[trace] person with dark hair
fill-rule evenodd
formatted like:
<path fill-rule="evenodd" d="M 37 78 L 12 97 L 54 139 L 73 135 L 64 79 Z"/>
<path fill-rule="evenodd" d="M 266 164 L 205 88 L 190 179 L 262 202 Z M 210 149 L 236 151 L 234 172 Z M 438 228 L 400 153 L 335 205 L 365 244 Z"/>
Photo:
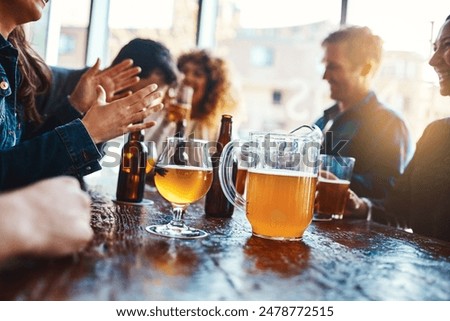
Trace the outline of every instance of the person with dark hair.
<path fill-rule="evenodd" d="M 134 92 L 142 88 L 151 83 L 156 83 L 160 89 L 169 85 L 174 84 L 177 80 L 176 68 L 171 54 L 168 48 L 160 42 L 149 39 L 136 38 L 132 40 L 121 49 L 113 61 L 111 65 L 114 66 L 128 59 L 132 59 L 134 65 L 140 67 L 141 71 L 139 75 L 141 81 L 127 89 Z"/>
<path fill-rule="evenodd" d="M 444 240 L 450 242 L 450 118 L 445 118 L 433 122 L 427 126 L 417 144 L 415 153 L 404 174 L 400 176 L 385 202 L 379 202 L 378 206 L 374 207 L 371 213 L 366 212 L 361 213 L 361 217 L 371 219 L 375 221 L 396 226 L 403 229 L 411 229 L 415 233 Z M 435 70 L 439 78 L 440 92 L 442 96 L 450 96 L 450 16 L 448 16 L 440 30 L 434 45 L 434 53 L 428 62 Z M 351 193 L 348 206 L 352 208 L 362 203 L 361 199 L 355 193 Z"/>
<path fill-rule="evenodd" d="M 325 71 L 322 77 L 329 83 L 331 96 L 336 102 L 333 106 L 325 110 L 323 116 L 315 122 L 324 134 L 322 153 L 339 156 L 350 156 L 356 159 L 350 188 L 365 199 L 362 206 L 351 210 L 355 214 L 371 205 L 371 199 L 383 199 L 392 187 L 396 179 L 403 171 L 411 157 L 413 149 L 410 134 L 406 124 L 399 115 L 380 102 L 371 87 L 371 81 L 380 64 L 382 53 L 382 39 L 372 33 L 368 27 L 351 26 L 343 28 L 328 35 L 323 41 Z"/>
<path fill-rule="evenodd" d="M 46 2 L 29 0 L 25 1 L 0 2 L 0 11 L 4 17 L 0 20 L 0 191 L 23 186 L 42 179 L 66 174 L 81 177 L 101 168 L 98 162 L 101 155 L 95 145 L 128 132 L 144 129 L 153 126 L 154 122 L 140 122 L 153 112 L 162 108 L 162 104 L 155 104 L 155 100 L 160 97 L 160 93 L 156 91 L 157 85 L 150 85 L 133 94 L 108 103 L 106 93 L 103 87 L 99 85 L 86 88 L 92 93 L 93 100 L 87 105 L 72 107 L 82 119 L 76 118 L 68 123 L 64 123 L 47 132 L 24 141 L 22 135 L 25 126 L 42 120 L 36 104 L 36 96 L 46 90 L 50 85 L 51 75 L 47 65 L 32 49 L 26 39 L 22 24 L 40 19 Z M 95 68 L 88 71 L 94 74 Z"/>

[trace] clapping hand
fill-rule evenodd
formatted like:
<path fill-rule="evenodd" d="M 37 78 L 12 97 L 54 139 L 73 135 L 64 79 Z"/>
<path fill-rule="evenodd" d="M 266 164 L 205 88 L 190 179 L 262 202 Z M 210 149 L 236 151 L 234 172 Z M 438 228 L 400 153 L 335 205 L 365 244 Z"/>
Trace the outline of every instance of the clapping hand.
<path fill-rule="evenodd" d="M 161 110 L 164 104 L 157 102 L 161 96 L 161 92 L 157 91 L 157 84 L 152 84 L 139 90 L 132 94 L 109 103 L 106 100 L 106 93 L 102 86 L 98 85 L 96 88 L 97 96 L 96 102 L 92 106 L 87 112 L 82 120 L 94 143 L 101 143 L 126 133 L 149 128 L 156 123 L 152 121 L 145 122 L 144 119 L 152 113 Z"/>
<path fill-rule="evenodd" d="M 131 59 L 127 59 L 115 65 L 103 70 L 100 70 L 100 60 L 97 59 L 96 63 L 83 74 L 69 98 L 70 103 L 81 113 L 85 114 L 97 99 L 96 86 L 101 85 L 105 91 L 106 97 L 106 101 L 109 102 L 125 97 L 131 94 L 131 92 L 126 90 L 141 80 L 137 75 L 141 72 L 141 68 L 133 66 L 133 62 Z"/>

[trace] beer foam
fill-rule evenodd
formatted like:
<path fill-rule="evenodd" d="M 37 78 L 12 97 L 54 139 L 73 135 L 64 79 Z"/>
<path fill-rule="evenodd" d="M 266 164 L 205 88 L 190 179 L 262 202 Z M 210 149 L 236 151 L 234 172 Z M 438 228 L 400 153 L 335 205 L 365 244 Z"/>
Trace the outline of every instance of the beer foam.
<path fill-rule="evenodd" d="M 208 168 L 192 166 L 188 166 L 172 165 L 158 165 L 155 167 L 159 168 L 168 169 L 184 170 L 201 171 L 207 171 L 211 172 L 212 170 L 212 168 Z"/>
<path fill-rule="evenodd" d="M 270 175 L 283 176 L 301 177 L 305 177 L 316 178 L 318 174 L 315 174 L 304 172 L 294 170 L 280 169 L 268 169 L 254 168 L 250 168 L 249 167 L 248 172 L 260 174 Z"/>
<path fill-rule="evenodd" d="M 324 182 L 334 184 L 350 184 L 350 182 L 349 180 L 339 179 L 332 179 L 324 178 L 319 176 L 319 182 Z"/>

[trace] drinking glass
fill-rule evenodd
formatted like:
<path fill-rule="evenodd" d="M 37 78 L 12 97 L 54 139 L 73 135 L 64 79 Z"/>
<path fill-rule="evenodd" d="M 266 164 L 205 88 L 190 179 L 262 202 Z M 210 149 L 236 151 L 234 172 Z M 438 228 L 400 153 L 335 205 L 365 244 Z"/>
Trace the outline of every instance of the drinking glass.
<path fill-rule="evenodd" d="M 146 185 L 145 187 L 146 191 L 151 192 L 156 192 L 156 188 L 154 184 L 155 167 L 158 156 L 156 145 L 157 144 L 153 141 L 147 141 L 146 143 L 148 151 L 147 161 L 146 168 Z"/>
<path fill-rule="evenodd" d="M 146 142 L 146 143 L 148 151 L 147 157 L 146 172 L 147 175 L 151 174 L 151 173 L 155 167 L 158 155 L 157 156 L 157 151 L 155 142 L 151 141 Z"/>
<path fill-rule="evenodd" d="M 167 112 L 166 116 L 167 120 L 173 122 L 177 122 L 186 119 L 188 119 L 192 104 L 192 99 L 194 91 L 193 88 L 185 84 L 181 83 L 178 87 L 174 88 L 172 93 L 170 94 L 171 98 L 169 99 L 169 103 L 166 107 Z"/>
<path fill-rule="evenodd" d="M 173 218 L 169 223 L 161 225 L 155 225 L 147 226 L 146 230 L 151 233 L 161 236 L 188 239 L 201 238 L 208 235 L 205 231 L 198 229 L 186 226 L 183 220 L 183 215 L 190 204 L 200 199 L 206 194 L 210 187 L 212 182 L 212 166 L 208 150 L 207 142 L 203 140 L 187 139 L 176 137 L 169 137 L 161 154 L 156 164 L 154 181 L 157 189 L 163 198 L 171 203 Z"/>
<path fill-rule="evenodd" d="M 351 157 L 344 157 L 336 155 L 320 155 L 320 164 L 319 177 L 317 189 L 318 191 L 313 221 L 325 221 L 333 219 L 342 219 L 344 213 L 348 195 L 348 191 L 355 161 L 355 159 Z"/>

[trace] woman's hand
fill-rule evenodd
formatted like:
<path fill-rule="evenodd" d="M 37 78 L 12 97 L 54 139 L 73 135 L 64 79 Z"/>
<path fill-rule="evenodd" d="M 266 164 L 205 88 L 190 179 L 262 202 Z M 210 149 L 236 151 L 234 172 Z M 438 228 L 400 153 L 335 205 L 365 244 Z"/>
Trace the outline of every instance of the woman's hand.
<path fill-rule="evenodd" d="M 125 97 L 131 94 L 127 89 L 139 82 L 140 78 L 137 76 L 141 71 L 141 67 L 133 67 L 133 62 L 131 59 L 127 59 L 115 65 L 104 70 L 100 70 L 100 60 L 97 59 L 96 63 L 83 74 L 69 98 L 70 103 L 81 113 L 85 114 L 95 102 L 97 98 L 96 87 L 100 84 L 104 89 L 106 93 L 106 101 L 109 102 Z"/>
<path fill-rule="evenodd" d="M 142 121 L 152 113 L 160 110 L 164 107 L 162 103 L 155 103 L 161 96 L 156 84 L 152 84 L 128 96 L 114 101 L 110 103 L 106 103 L 106 94 L 103 88 L 99 85 L 96 87 L 97 93 L 96 103 L 91 107 L 82 119 L 84 125 L 95 143 L 103 142 L 126 133 L 148 128 L 156 124 L 153 121 L 145 122 Z"/>

